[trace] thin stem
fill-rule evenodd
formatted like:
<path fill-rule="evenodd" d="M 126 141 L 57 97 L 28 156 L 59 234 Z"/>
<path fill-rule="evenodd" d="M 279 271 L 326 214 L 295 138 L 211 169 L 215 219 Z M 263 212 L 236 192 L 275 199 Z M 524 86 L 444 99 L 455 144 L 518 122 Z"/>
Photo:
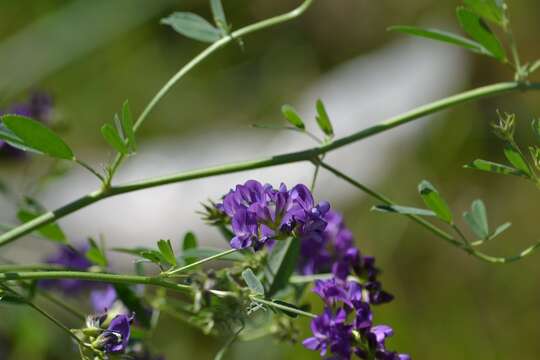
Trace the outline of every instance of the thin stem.
<path fill-rule="evenodd" d="M 89 165 L 83 161 L 79 159 L 75 159 L 75 162 L 91 173 L 98 178 L 101 182 L 105 182 L 105 178 Z"/>
<path fill-rule="evenodd" d="M 467 102 L 496 95 L 515 91 L 540 90 L 540 83 L 531 83 L 505 82 L 482 87 L 442 99 L 417 108 L 406 113 L 386 120 L 378 124 L 321 146 L 302 151 L 283 154 L 261 159 L 235 163 L 186 172 L 129 183 L 122 185 L 95 191 L 62 207 L 39 216 L 34 219 L 4 233 L 0 237 L 0 246 L 5 245 L 45 225 L 53 222 L 65 216 L 108 197 L 139 190 L 196 179 L 279 165 L 305 161 L 312 161 L 318 156 L 383 132 L 433 113 Z"/>
<path fill-rule="evenodd" d="M 19 293 L 12 289 L 7 286 L 0 284 L 0 285 L 4 290 L 9 292 L 13 294 L 22 300 L 26 304 L 31 307 L 53 323 L 59 328 L 66 333 L 82 346 L 85 346 L 81 339 L 78 338 L 72 331 L 53 316 L 32 302 L 23 297 Z"/>
<path fill-rule="evenodd" d="M 534 253 L 540 246 L 540 242 L 533 245 L 520 252 L 518 255 L 506 257 L 494 257 L 478 251 L 471 247 L 462 232 L 454 224 L 453 226 L 465 243 L 465 244 L 455 239 L 451 235 L 447 233 L 421 218 L 415 215 L 405 215 L 426 228 L 439 237 L 451 244 L 484 261 L 496 264 L 504 264 L 514 262 L 522 259 Z M 322 162 L 321 161 L 321 166 L 369 195 L 389 205 L 397 205 L 383 195 L 368 188 L 336 169 Z"/>
<path fill-rule="evenodd" d="M 238 39 L 251 33 L 289 21 L 298 17 L 304 13 L 309 7 L 314 0 L 304 0 L 304 2 L 297 8 L 287 13 L 249 25 L 233 32 L 228 36 L 222 38 L 209 46 L 184 66 L 174 75 L 167 82 L 156 94 L 147 105 L 135 122 L 133 129 L 135 133 L 142 125 L 151 112 L 159 102 L 179 80 L 185 76 L 190 71 L 219 49 Z M 107 180 L 107 185 L 111 185 L 110 184 L 114 175 L 125 158 L 124 154 L 118 154 L 111 167 Z"/>
<path fill-rule="evenodd" d="M 56 305 L 72 315 L 77 318 L 84 321 L 86 319 L 86 315 L 82 313 L 74 307 L 68 304 L 57 297 L 56 296 L 45 291 L 40 291 L 39 294 L 44 298 L 50 302 Z"/>
<path fill-rule="evenodd" d="M 316 318 L 317 316 L 318 315 L 312 313 L 303 311 L 299 309 L 291 307 L 281 304 L 266 300 L 253 295 L 251 295 L 250 298 L 252 301 L 256 302 L 275 308 L 285 311 L 308 317 L 311 318 Z"/>
<path fill-rule="evenodd" d="M 178 273 L 183 272 L 203 264 L 223 257 L 238 251 L 238 249 L 230 249 L 228 250 L 227 250 L 217 254 L 200 260 L 185 266 L 167 271 L 161 274 L 162 277 L 168 277 L 169 275 L 173 275 Z"/>
<path fill-rule="evenodd" d="M 65 270 L 66 268 L 62 266 L 54 264 L 23 264 L 25 265 L 19 264 L 11 264 L 7 265 L 0 265 L 0 273 L 12 272 L 21 271 L 32 271 L 61 270 Z"/>
<path fill-rule="evenodd" d="M 462 240 L 464 245 L 468 248 L 471 248 L 471 244 L 467 238 L 455 223 L 451 224 L 451 226 Z"/>

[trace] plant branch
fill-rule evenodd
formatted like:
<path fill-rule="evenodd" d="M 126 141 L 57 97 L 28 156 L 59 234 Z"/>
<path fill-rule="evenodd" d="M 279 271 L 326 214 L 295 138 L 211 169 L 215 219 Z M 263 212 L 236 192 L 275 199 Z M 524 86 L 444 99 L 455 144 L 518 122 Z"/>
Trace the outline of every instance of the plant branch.
<path fill-rule="evenodd" d="M 505 82 L 482 87 L 451 96 L 417 108 L 406 113 L 386 120 L 378 124 L 344 137 L 320 146 L 297 152 L 288 153 L 260 159 L 212 167 L 134 182 L 95 191 L 62 207 L 39 216 L 34 219 L 4 233 L 0 237 L 0 246 L 5 245 L 45 225 L 53 222 L 80 209 L 106 198 L 125 193 L 164 185 L 231 173 L 305 161 L 312 161 L 320 155 L 359 141 L 436 112 L 464 103 L 509 92 L 532 90 L 540 90 L 540 83 L 531 83 Z"/>
<path fill-rule="evenodd" d="M 256 302 L 275 308 L 288 312 L 289 312 L 304 316 L 311 318 L 315 318 L 318 316 L 314 314 L 309 312 L 306 312 L 296 308 L 277 303 L 257 297 L 252 295 L 250 298 L 252 301 Z"/>
<path fill-rule="evenodd" d="M 223 257 L 238 251 L 238 249 L 230 249 L 225 251 L 224 251 L 215 255 L 208 257 L 179 268 L 174 268 L 166 271 L 161 274 L 162 277 L 167 277 L 193 268 L 203 264 Z"/>

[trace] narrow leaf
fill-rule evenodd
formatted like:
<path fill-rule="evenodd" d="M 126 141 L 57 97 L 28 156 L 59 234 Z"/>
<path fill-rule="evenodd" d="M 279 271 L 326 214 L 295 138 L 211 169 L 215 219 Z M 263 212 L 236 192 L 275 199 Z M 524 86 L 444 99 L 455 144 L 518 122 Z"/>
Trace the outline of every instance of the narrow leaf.
<path fill-rule="evenodd" d="M 316 103 L 316 107 L 317 113 L 316 119 L 319 126 L 323 133 L 329 137 L 333 137 L 334 133 L 332 125 L 323 102 L 319 99 Z"/>
<path fill-rule="evenodd" d="M 162 255 L 165 260 L 169 265 L 176 266 L 177 262 L 175 257 L 173 248 L 170 240 L 159 240 L 157 244 L 160 251 Z"/>
<path fill-rule="evenodd" d="M 371 211 L 377 211 L 387 213 L 395 213 L 405 215 L 430 216 L 437 216 L 434 212 L 430 210 L 411 207 L 402 206 L 394 205 L 379 205 L 372 207 Z"/>
<path fill-rule="evenodd" d="M 464 0 L 464 5 L 473 12 L 479 16 L 496 24 L 502 27 L 504 19 L 504 15 L 503 2 L 496 0 Z"/>
<path fill-rule="evenodd" d="M 538 60 L 537 60 L 529 66 L 529 70 L 528 70 L 530 74 L 531 74 L 540 69 L 540 59 Z"/>
<path fill-rule="evenodd" d="M 211 24 L 199 15 L 187 12 L 176 12 L 171 15 L 161 20 L 161 23 L 170 26 L 179 33 L 189 38 L 200 41 L 212 43 L 220 39 L 221 35 L 220 30 L 211 25 Z"/>
<path fill-rule="evenodd" d="M 127 155 L 129 152 L 129 150 L 117 131 L 117 129 L 110 124 L 107 123 L 102 126 L 101 131 L 102 135 L 109 145 L 117 151 L 122 154 Z"/>
<path fill-rule="evenodd" d="M 287 286 L 289 278 L 296 268 L 300 250 L 300 241 L 295 238 L 291 238 L 291 239 L 278 241 L 272 250 L 265 268 L 265 277 L 269 285 L 268 297 L 271 297 Z"/>
<path fill-rule="evenodd" d="M 228 31 L 227 27 L 228 27 L 226 19 L 225 14 L 221 0 L 210 0 L 211 9 L 214 19 L 215 23 L 218 28 L 222 30 L 222 35 L 226 35 Z"/>
<path fill-rule="evenodd" d="M 442 220 L 448 223 L 452 223 L 453 217 L 451 212 L 446 202 L 432 184 L 425 180 L 424 180 L 418 185 L 418 190 L 424 202 L 428 208 L 435 212 L 436 215 Z"/>
<path fill-rule="evenodd" d="M 540 141 L 540 119 L 533 119 L 532 123 L 531 123 L 533 131 L 533 132 L 537 138 L 538 141 Z"/>
<path fill-rule="evenodd" d="M 488 54 L 502 62 L 506 62 L 506 56 L 505 51 L 498 39 L 492 32 L 484 21 L 479 16 L 463 7 L 458 7 L 457 12 L 458 21 L 465 32 L 466 32 L 475 40 L 488 50 Z"/>
<path fill-rule="evenodd" d="M 489 55 L 489 51 L 477 42 L 466 38 L 459 35 L 448 32 L 435 29 L 421 28 L 410 26 L 392 26 L 387 30 L 401 32 L 407 34 L 426 38 L 459 46 L 480 54 Z"/>
<path fill-rule="evenodd" d="M 105 268 L 108 264 L 108 261 L 105 253 L 103 249 L 98 245 L 94 239 L 90 238 L 88 239 L 89 247 L 85 255 L 88 260 L 97 265 Z"/>
<path fill-rule="evenodd" d="M 511 227 L 512 223 L 508 222 L 497 227 L 495 231 L 492 235 L 489 236 L 489 240 L 491 240 L 495 238 L 504 232 Z"/>
<path fill-rule="evenodd" d="M 198 246 L 197 242 L 197 238 L 195 236 L 192 232 L 187 232 L 184 237 L 182 245 L 182 251 L 183 255 L 186 251 L 193 249 L 196 249 Z M 192 263 L 197 261 L 197 257 L 185 257 L 185 263 L 188 265 Z"/>
<path fill-rule="evenodd" d="M 260 281 L 250 268 L 248 268 L 242 272 L 242 277 L 246 283 L 249 289 L 255 294 L 264 295 L 265 292 L 262 284 Z"/>
<path fill-rule="evenodd" d="M 484 203 L 480 199 L 473 201 L 470 212 L 464 212 L 463 215 L 464 219 L 474 233 L 479 239 L 484 240 L 488 238 L 489 234 L 489 229 L 487 217 L 487 212 Z"/>
<path fill-rule="evenodd" d="M 126 100 L 123 105 L 122 112 L 122 117 L 121 124 L 124 135 L 127 141 L 127 146 L 130 152 L 134 152 L 136 149 L 135 133 L 134 133 L 132 116 L 129 104 L 130 103 Z"/>
<path fill-rule="evenodd" d="M 19 144 L 27 148 L 59 159 L 74 160 L 74 154 L 67 144 L 57 135 L 50 129 L 41 123 L 30 118 L 18 115 L 4 115 L 1 119 L 5 127 L 11 131 L 16 137 L 11 139 L 6 139 L 9 143 Z M 9 136 L 4 130 L 1 134 L 2 138 Z"/>
<path fill-rule="evenodd" d="M 290 105 L 286 104 L 282 106 L 281 111 L 284 117 L 286 118 L 288 122 L 297 128 L 300 129 L 304 130 L 305 128 L 304 122 L 302 120 L 294 108 Z"/>
<path fill-rule="evenodd" d="M 68 244 L 68 240 L 66 236 L 60 227 L 57 223 L 51 223 L 46 225 L 39 228 L 37 232 L 45 238 L 49 240 L 63 244 Z M 26 210 L 19 210 L 17 214 L 17 218 L 23 223 L 28 222 L 38 217 L 40 215 Z"/>
<path fill-rule="evenodd" d="M 516 168 L 530 177 L 531 175 L 531 171 L 527 162 L 520 153 L 520 152 L 511 145 L 507 144 L 504 149 L 505 156 L 510 163 Z"/>
<path fill-rule="evenodd" d="M 510 175 L 529 178 L 527 174 L 517 169 L 504 165 L 481 159 L 477 159 L 471 163 L 464 166 L 466 168 L 474 169 L 498 174 L 506 175 Z"/>

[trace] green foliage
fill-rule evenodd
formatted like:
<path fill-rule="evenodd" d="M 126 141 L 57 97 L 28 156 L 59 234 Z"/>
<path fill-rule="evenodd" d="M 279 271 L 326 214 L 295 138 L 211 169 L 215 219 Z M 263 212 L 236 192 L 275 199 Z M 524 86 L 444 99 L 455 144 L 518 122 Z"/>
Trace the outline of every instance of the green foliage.
<path fill-rule="evenodd" d="M 528 178 L 527 174 L 517 169 L 504 165 L 489 161 L 480 159 L 476 159 L 471 163 L 464 166 L 466 168 L 489 172 L 497 174 L 518 176 Z"/>
<path fill-rule="evenodd" d="M 139 324 L 145 328 L 150 328 L 151 324 L 151 314 L 148 310 L 144 305 L 140 297 L 128 286 L 124 284 L 115 284 L 114 287 L 118 298 L 129 310 L 135 317 Z"/>
<path fill-rule="evenodd" d="M 265 292 L 264 287 L 260 280 L 259 279 L 253 272 L 250 268 L 248 268 L 242 272 L 242 277 L 244 280 L 249 289 L 255 294 L 264 296 Z"/>
<path fill-rule="evenodd" d="M 466 7 L 471 11 L 483 18 L 494 23 L 499 26 L 503 26 L 506 20 L 505 11 L 504 7 L 505 5 L 503 1 L 497 0 L 464 0 L 463 2 Z"/>
<path fill-rule="evenodd" d="M 136 150 L 136 144 L 134 128 L 133 120 L 131 111 L 128 100 L 126 100 L 123 105 L 122 109 L 121 126 L 128 150 L 129 153 L 134 153 Z"/>
<path fill-rule="evenodd" d="M 116 127 L 115 127 L 108 123 L 105 123 L 101 128 L 101 132 L 103 137 L 111 147 L 112 147 L 118 152 L 122 154 L 127 155 L 129 151 L 127 146 L 122 139 Z"/>
<path fill-rule="evenodd" d="M 160 240 L 156 243 L 161 253 L 162 257 L 168 265 L 172 266 L 176 266 L 177 262 L 172 245 L 170 240 Z"/>
<path fill-rule="evenodd" d="M 265 276 L 268 286 L 267 296 L 271 297 L 288 285 L 288 281 L 295 269 L 300 252 L 300 241 L 296 238 L 289 238 L 291 239 L 278 241 L 270 254 L 265 269 Z"/>
<path fill-rule="evenodd" d="M 281 111 L 286 120 L 295 127 L 299 129 L 304 130 L 305 126 L 303 121 L 296 111 L 291 105 L 286 104 L 282 106 Z"/>
<path fill-rule="evenodd" d="M 319 99 L 316 103 L 316 108 L 317 112 L 316 119 L 317 123 L 322 131 L 327 137 L 332 138 L 334 135 L 333 127 L 331 123 L 330 119 L 327 113 L 324 103 Z"/>
<path fill-rule="evenodd" d="M 57 223 L 53 222 L 43 226 L 38 229 L 37 231 L 40 235 L 49 240 L 62 244 L 68 244 L 69 242 L 64 232 Z M 17 212 L 17 217 L 22 223 L 26 223 L 33 220 L 42 214 L 34 212 L 26 209 L 22 209 Z"/>
<path fill-rule="evenodd" d="M 223 36 L 227 35 L 230 31 L 230 27 L 227 22 L 225 14 L 221 0 L 210 0 L 211 9 L 214 19 L 214 21 L 216 25 L 221 31 Z"/>
<path fill-rule="evenodd" d="M 170 26 L 179 33 L 189 38 L 203 42 L 213 43 L 221 38 L 221 31 L 213 26 L 206 20 L 197 14 L 186 12 L 176 12 L 161 20 L 161 23 Z"/>
<path fill-rule="evenodd" d="M 108 267 L 108 262 L 104 246 L 101 243 L 101 247 L 94 239 L 90 238 L 88 240 L 89 247 L 85 255 L 88 260 L 94 264 L 104 268 Z"/>
<path fill-rule="evenodd" d="M 0 118 L 4 127 L 0 129 L 0 138 L 15 147 L 25 151 L 31 151 L 42 154 L 45 154 L 58 159 L 75 160 L 73 152 L 67 144 L 57 135 L 50 129 L 41 123 L 28 117 L 17 115 L 5 115 Z"/>
<path fill-rule="evenodd" d="M 485 205 L 482 200 L 478 199 L 478 200 L 473 201 L 470 212 L 464 212 L 463 215 L 464 218 L 467 223 L 476 236 L 480 239 L 487 239 L 490 233 Z"/>
<path fill-rule="evenodd" d="M 184 237 L 182 245 L 182 252 L 183 256 L 187 251 L 194 249 L 197 249 L 198 245 L 198 242 L 196 236 L 191 232 L 187 232 Z M 197 261 L 197 257 L 186 257 L 184 258 L 186 265 L 188 265 Z"/>
<path fill-rule="evenodd" d="M 449 208 L 446 202 L 432 184 L 425 180 L 423 180 L 418 186 L 418 190 L 426 206 L 434 212 L 438 218 L 450 224 L 453 222 L 453 218 L 452 213 Z"/>
<path fill-rule="evenodd" d="M 475 40 L 479 43 L 488 51 L 487 55 L 491 56 L 502 62 L 507 60 L 504 48 L 503 47 L 500 42 L 487 25 L 477 14 L 463 7 L 458 7 L 457 12 L 457 17 L 460 24 L 464 31 L 470 35 Z"/>

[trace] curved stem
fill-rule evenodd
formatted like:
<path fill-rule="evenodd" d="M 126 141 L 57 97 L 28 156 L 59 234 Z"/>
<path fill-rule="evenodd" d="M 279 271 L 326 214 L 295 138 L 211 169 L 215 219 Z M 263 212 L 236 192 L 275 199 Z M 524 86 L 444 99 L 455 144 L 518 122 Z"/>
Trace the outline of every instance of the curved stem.
<path fill-rule="evenodd" d="M 160 101 L 178 81 L 182 78 L 191 70 L 201 63 L 211 55 L 218 50 L 232 42 L 236 39 L 254 32 L 280 24 L 291 20 L 303 14 L 309 7 L 314 0 L 304 0 L 304 2 L 297 8 L 287 13 L 264 20 L 247 26 L 233 32 L 228 36 L 222 38 L 209 46 L 184 66 L 174 75 L 166 83 L 156 94 L 147 105 L 135 122 L 133 129 L 135 133 L 142 125 L 150 113 Z M 107 181 L 107 185 L 110 185 L 112 178 L 125 158 L 124 154 L 118 154 L 113 163 Z"/>
<path fill-rule="evenodd" d="M 65 270 L 66 268 L 62 266 L 54 264 L 9 264 L 7 265 L 0 265 L 0 273 L 12 272 L 17 271 L 44 271 L 51 270 L 49 271 L 58 270 Z"/>
<path fill-rule="evenodd" d="M 212 256 L 204 258 L 200 260 L 179 268 L 174 269 L 174 268 L 162 273 L 161 276 L 163 277 L 167 277 L 178 273 L 183 272 L 213 260 L 216 260 L 223 257 L 238 251 L 238 249 L 230 249 L 228 250 L 227 250 Z"/>
<path fill-rule="evenodd" d="M 23 224 L 0 235 L 0 246 L 7 244 L 45 225 L 55 221 L 67 215 L 101 200 L 113 196 L 134 191 L 201 178 L 279 165 L 305 161 L 312 161 L 320 155 L 394 128 L 425 116 L 457 105 L 475 100 L 513 91 L 540 90 L 540 83 L 532 83 L 504 82 L 474 89 L 457 95 L 451 96 L 417 108 L 406 113 L 386 120 L 378 124 L 323 145 L 302 151 L 278 155 L 266 158 L 218 166 L 139 181 L 95 191 L 56 210 L 45 213 L 28 222 Z"/>

